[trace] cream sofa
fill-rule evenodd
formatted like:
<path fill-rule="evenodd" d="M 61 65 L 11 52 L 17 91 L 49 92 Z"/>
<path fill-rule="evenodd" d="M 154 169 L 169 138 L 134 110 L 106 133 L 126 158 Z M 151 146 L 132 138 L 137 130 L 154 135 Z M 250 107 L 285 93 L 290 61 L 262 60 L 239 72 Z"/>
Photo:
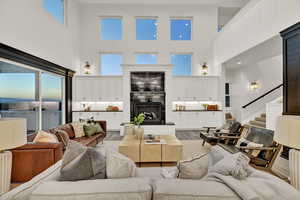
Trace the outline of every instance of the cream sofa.
<path fill-rule="evenodd" d="M 121 199 L 126 200 L 174 200 L 178 199 L 191 200 L 225 200 L 236 200 L 240 199 L 233 191 L 224 184 L 216 181 L 195 180 L 177 179 L 163 179 L 161 176 L 161 168 L 138 168 L 137 173 L 137 177 L 125 179 L 104 179 L 70 182 L 62 182 L 58 181 L 61 162 L 60 161 L 30 181 L 20 186 L 0 197 L 1 200 L 72 200 L 76 199 L 85 200 L 117 200 Z M 227 152 L 222 153 L 227 154 Z"/>

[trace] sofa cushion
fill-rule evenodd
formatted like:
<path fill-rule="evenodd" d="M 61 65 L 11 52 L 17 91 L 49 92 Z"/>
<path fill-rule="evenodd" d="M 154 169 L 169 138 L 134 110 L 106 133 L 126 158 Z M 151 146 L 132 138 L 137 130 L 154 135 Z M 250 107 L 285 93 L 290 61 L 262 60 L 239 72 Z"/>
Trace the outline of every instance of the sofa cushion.
<path fill-rule="evenodd" d="M 137 168 L 134 162 L 127 157 L 117 152 L 111 150 L 107 150 L 109 151 L 106 151 L 106 163 L 107 165 L 106 170 L 107 178 L 113 178 L 111 179 L 122 178 L 126 178 L 135 177 L 136 175 L 136 168 Z"/>
<path fill-rule="evenodd" d="M 225 184 L 213 181 L 190 180 L 184 179 L 162 179 L 160 180 L 156 180 L 154 184 L 154 200 L 176 200 L 180 199 L 189 200 L 220 200 L 241 200 L 230 188 L 228 188 Z"/>
<path fill-rule="evenodd" d="M 40 143 L 38 142 L 45 143 L 57 143 L 59 142 L 57 138 L 54 134 L 49 133 L 42 130 L 40 130 L 37 134 L 33 141 L 35 143 Z"/>
<path fill-rule="evenodd" d="M 250 158 L 246 155 L 242 153 L 238 153 L 236 154 L 232 154 L 231 156 L 225 157 L 224 158 L 209 169 L 209 173 L 208 177 L 211 173 L 223 174 L 221 175 L 227 176 L 231 176 L 237 179 L 241 180 L 245 179 L 250 175 L 252 171 L 249 164 L 250 160 Z"/>
<path fill-rule="evenodd" d="M 70 141 L 69 136 L 66 132 L 60 129 L 56 129 L 56 130 L 55 134 L 59 142 L 61 142 L 63 145 L 63 149 L 65 150 L 69 142 Z"/>
<path fill-rule="evenodd" d="M 189 160 L 180 161 L 177 166 L 179 171 L 179 178 L 184 179 L 200 179 L 204 177 L 207 173 L 208 172 L 209 158 L 208 154 L 204 154 L 195 157 Z"/>
<path fill-rule="evenodd" d="M 77 138 L 85 136 L 84 128 L 82 127 L 87 123 L 81 122 L 75 122 L 71 123 L 72 126 L 75 134 L 75 138 Z"/>
<path fill-rule="evenodd" d="M 63 161 L 62 166 L 60 172 L 61 172 L 61 176 L 60 180 L 65 181 L 73 181 L 91 179 L 101 179 L 105 178 L 106 168 L 106 162 L 105 157 L 98 148 L 86 147 L 79 143 L 71 140 L 68 146 L 63 157 Z"/>
<path fill-rule="evenodd" d="M 136 178 L 131 178 L 129 179 L 102 179 L 85 181 L 67 182 L 59 182 L 51 181 L 42 183 L 31 195 L 30 200 L 55 200 L 59 199 L 63 200 L 72 199 L 89 200 L 93 199 L 102 200 L 131 199 L 140 200 L 151 200 L 152 194 L 152 189 L 150 184 L 150 180 L 146 179 Z"/>
<path fill-rule="evenodd" d="M 60 129 L 65 131 L 69 135 L 70 139 L 75 138 L 75 135 L 73 127 L 69 124 L 63 124 L 65 125 L 61 125 L 53 129 L 49 130 L 50 132 L 54 134 L 55 133 L 55 129 Z"/>
<path fill-rule="evenodd" d="M 101 138 L 102 136 L 102 134 L 98 134 L 94 135 L 90 137 L 86 137 L 86 136 L 78 138 L 71 139 L 74 141 L 76 141 L 86 146 L 91 146 L 91 144 L 93 144 L 96 140 Z"/>
<path fill-rule="evenodd" d="M 104 132 L 100 124 L 98 123 L 89 123 L 91 124 L 87 124 L 83 125 L 84 132 L 85 136 L 90 137 L 98 133 L 98 134 L 101 133 L 103 134 Z"/>

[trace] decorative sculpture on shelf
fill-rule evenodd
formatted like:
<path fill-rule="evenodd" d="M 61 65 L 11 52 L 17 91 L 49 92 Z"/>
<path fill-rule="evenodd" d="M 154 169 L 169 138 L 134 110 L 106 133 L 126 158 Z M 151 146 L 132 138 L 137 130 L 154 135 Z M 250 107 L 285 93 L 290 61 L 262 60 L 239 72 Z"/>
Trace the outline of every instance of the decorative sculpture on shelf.
<path fill-rule="evenodd" d="M 208 73 L 208 67 L 206 62 L 204 62 L 202 66 L 202 75 L 206 76 Z"/>
<path fill-rule="evenodd" d="M 87 74 L 91 74 L 91 67 L 88 61 L 87 61 L 84 67 L 85 72 L 83 73 Z"/>

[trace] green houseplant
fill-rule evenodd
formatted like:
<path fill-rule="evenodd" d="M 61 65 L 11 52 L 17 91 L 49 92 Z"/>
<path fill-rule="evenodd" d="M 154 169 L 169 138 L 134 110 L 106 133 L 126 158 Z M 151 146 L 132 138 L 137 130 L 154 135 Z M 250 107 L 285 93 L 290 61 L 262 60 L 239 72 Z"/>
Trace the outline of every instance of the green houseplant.
<path fill-rule="evenodd" d="M 140 125 L 143 123 L 145 119 L 145 115 L 141 113 L 141 114 L 138 115 L 134 117 L 134 118 L 133 122 L 135 126 L 135 131 L 134 129 L 135 135 L 136 135 L 138 139 L 142 139 L 144 134 L 144 130 Z"/>
<path fill-rule="evenodd" d="M 138 115 L 134 117 L 134 121 L 133 122 L 136 126 L 140 127 L 140 125 L 144 122 L 145 118 L 145 115 L 141 113 L 141 114 Z"/>

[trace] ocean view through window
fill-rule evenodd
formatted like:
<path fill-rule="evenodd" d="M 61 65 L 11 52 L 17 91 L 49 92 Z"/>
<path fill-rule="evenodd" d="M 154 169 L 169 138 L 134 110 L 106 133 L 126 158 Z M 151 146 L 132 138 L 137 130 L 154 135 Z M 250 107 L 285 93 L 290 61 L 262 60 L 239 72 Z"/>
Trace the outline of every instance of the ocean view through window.
<path fill-rule="evenodd" d="M 63 89 L 61 77 L 53 76 L 52 80 L 44 76 L 41 71 L 31 69 L 12 64 L 0 60 L 0 113 L 1 117 L 6 118 L 12 117 L 13 118 L 17 117 L 27 119 L 27 133 L 29 134 L 34 133 L 41 129 L 45 130 L 60 125 L 63 121 L 62 113 L 63 115 Z M 48 120 L 41 120 L 46 119 Z"/>

